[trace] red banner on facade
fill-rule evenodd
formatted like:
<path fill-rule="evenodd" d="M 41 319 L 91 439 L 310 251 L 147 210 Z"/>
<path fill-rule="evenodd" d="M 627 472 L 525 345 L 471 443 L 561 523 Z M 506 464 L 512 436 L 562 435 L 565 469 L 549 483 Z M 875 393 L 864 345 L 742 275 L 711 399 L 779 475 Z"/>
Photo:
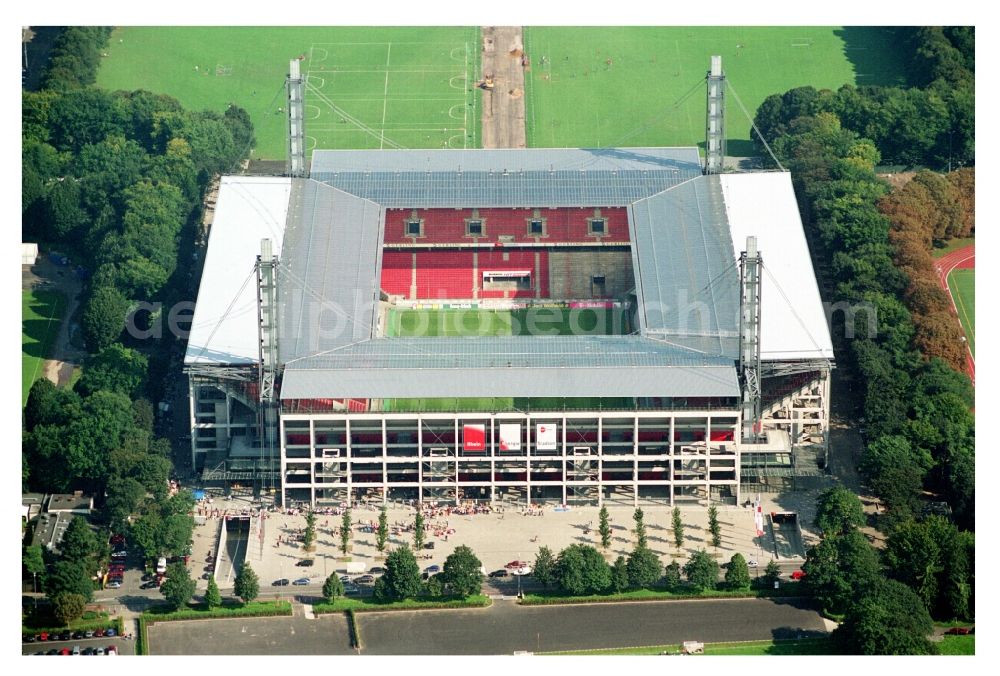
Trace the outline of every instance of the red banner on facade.
<path fill-rule="evenodd" d="M 485 445 L 485 424 L 465 424 L 463 427 L 463 450 L 484 452 L 486 450 Z"/>

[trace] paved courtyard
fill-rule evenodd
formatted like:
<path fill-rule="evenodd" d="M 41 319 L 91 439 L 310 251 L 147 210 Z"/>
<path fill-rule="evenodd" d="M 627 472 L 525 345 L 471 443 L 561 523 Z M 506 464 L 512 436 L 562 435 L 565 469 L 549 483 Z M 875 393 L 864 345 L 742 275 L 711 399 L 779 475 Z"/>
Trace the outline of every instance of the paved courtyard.
<path fill-rule="evenodd" d="M 434 549 L 421 551 L 421 565 L 441 564 L 457 545 L 467 545 L 476 553 L 488 571 L 500 568 L 513 559 L 533 560 L 540 546 L 548 546 L 554 553 L 571 544 L 581 543 L 599 546 L 598 507 L 571 507 L 565 512 L 551 506 L 532 510 L 509 506 L 501 513 L 462 515 L 442 513 L 427 519 L 427 542 L 434 542 Z M 234 574 L 231 559 L 246 559 L 259 576 L 263 593 L 274 591 L 269 582 L 281 578 L 312 577 L 312 584 L 319 584 L 333 571 L 346 571 L 348 560 L 340 555 L 338 530 L 341 516 L 318 514 L 316 551 L 307 555 L 298 538 L 305 525 L 305 516 L 271 512 L 265 521 L 263 537 L 255 530 L 239 544 L 231 542 L 215 576 L 222 589 L 232 588 Z M 711 547 L 706 507 L 681 508 L 685 541 L 681 549 L 675 548 L 671 526 L 671 508 L 664 506 L 643 507 L 649 545 L 665 564 L 686 561 L 694 551 L 704 548 L 725 562 L 736 552 L 758 560 L 762 568 L 772 557 L 787 563 L 799 560 L 801 548 L 785 546 L 779 532 L 777 554 L 769 529 L 759 539 L 755 534 L 752 510 L 745 507 L 718 507 L 723 542 L 717 552 Z M 379 511 L 372 506 L 352 510 L 353 529 L 349 560 L 363 563 L 366 569 L 382 563 L 375 547 L 375 532 L 364 532 L 358 524 L 377 524 Z M 816 491 L 782 494 L 776 502 L 763 495 L 763 512 L 799 510 L 805 548 L 815 540 L 811 522 Z M 208 583 L 204 573 L 210 553 L 215 554 L 220 528 L 220 518 L 209 518 L 205 524 L 195 528 L 195 546 L 190 565 L 201 590 Z M 627 555 L 634 545 L 633 506 L 608 505 L 613 535 L 607 558 L 612 561 L 620 554 Z M 404 530 L 413 524 L 415 510 L 397 506 L 388 510 L 390 529 L 401 528 L 389 537 L 389 548 L 407 543 L 412 546 L 412 533 Z M 213 506 L 236 512 L 249 505 L 236 500 L 224 501 L 216 499 Z M 309 557 L 316 563 L 310 568 L 296 567 L 296 562 Z"/>

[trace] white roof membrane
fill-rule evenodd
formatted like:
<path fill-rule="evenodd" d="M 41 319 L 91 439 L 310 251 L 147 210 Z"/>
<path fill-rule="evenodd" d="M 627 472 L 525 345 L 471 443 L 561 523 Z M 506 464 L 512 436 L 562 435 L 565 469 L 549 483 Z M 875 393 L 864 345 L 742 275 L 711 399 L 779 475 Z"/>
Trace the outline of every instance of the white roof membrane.
<path fill-rule="evenodd" d="M 761 357 L 763 361 L 775 361 L 834 358 L 830 331 L 811 260 L 789 173 L 767 172 L 743 174 L 722 174 L 720 178 L 731 232 L 735 259 L 745 249 L 747 236 L 756 236 L 764 268 L 761 293 Z"/>
<path fill-rule="evenodd" d="M 185 357 L 185 364 L 215 364 L 236 365 L 258 363 L 257 293 L 254 269 L 262 238 L 271 238 L 273 254 L 280 256 L 291 185 L 290 178 L 225 176 L 221 180 L 200 286 Z"/>

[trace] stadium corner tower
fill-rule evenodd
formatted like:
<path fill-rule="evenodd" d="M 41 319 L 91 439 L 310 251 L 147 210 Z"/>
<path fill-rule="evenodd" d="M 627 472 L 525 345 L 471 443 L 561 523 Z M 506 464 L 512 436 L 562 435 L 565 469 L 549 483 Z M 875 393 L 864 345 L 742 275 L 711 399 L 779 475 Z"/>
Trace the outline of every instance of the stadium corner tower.
<path fill-rule="evenodd" d="M 289 167 L 287 177 L 223 176 L 184 364 L 189 378 L 192 461 L 205 481 L 231 490 L 253 490 L 265 501 L 323 506 L 357 502 L 462 502 L 678 504 L 739 503 L 742 490 L 775 490 L 822 473 L 827 454 L 832 343 L 788 172 L 723 173 L 721 66 L 714 61 L 708 79 L 707 158 L 694 147 L 485 150 L 315 150 L 307 172 L 303 151 L 301 81 L 294 61 L 289 76 Z"/>

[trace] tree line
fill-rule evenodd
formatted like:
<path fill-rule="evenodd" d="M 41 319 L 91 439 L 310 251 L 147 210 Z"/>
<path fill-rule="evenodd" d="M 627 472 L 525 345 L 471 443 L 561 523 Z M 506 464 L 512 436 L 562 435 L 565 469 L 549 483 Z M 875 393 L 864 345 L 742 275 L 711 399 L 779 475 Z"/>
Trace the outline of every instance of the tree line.
<path fill-rule="evenodd" d="M 191 536 L 193 499 L 187 490 L 167 496 L 172 469 L 170 441 L 155 435 L 153 401 L 159 401 L 173 336 L 140 341 L 123 334 L 126 317 L 138 301 L 175 300 L 188 297 L 186 273 L 177 262 L 181 243 L 192 242 L 206 188 L 216 174 L 236 169 L 255 142 L 248 113 L 232 105 L 224 113 L 185 110 L 174 98 L 145 91 L 106 91 L 92 86 L 111 29 L 105 27 L 64 28 L 50 56 L 40 92 L 22 92 L 22 238 L 69 255 L 86 279 L 79 322 L 89 355 L 73 388 L 62 390 L 43 378 L 32 386 L 24 411 L 22 446 L 22 490 L 47 493 L 80 490 L 94 494 L 99 509 L 95 548 L 88 556 L 98 568 L 74 569 L 79 591 L 90 590 L 95 571 L 108 563 L 108 533 L 124 533 L 147 560 L 184 553 Z M 25 563 L 43 561 L 42 577 L 51 597 L 67 592 L 57 582 L 66 579 L 67 555 L 25 551 Z"/>

